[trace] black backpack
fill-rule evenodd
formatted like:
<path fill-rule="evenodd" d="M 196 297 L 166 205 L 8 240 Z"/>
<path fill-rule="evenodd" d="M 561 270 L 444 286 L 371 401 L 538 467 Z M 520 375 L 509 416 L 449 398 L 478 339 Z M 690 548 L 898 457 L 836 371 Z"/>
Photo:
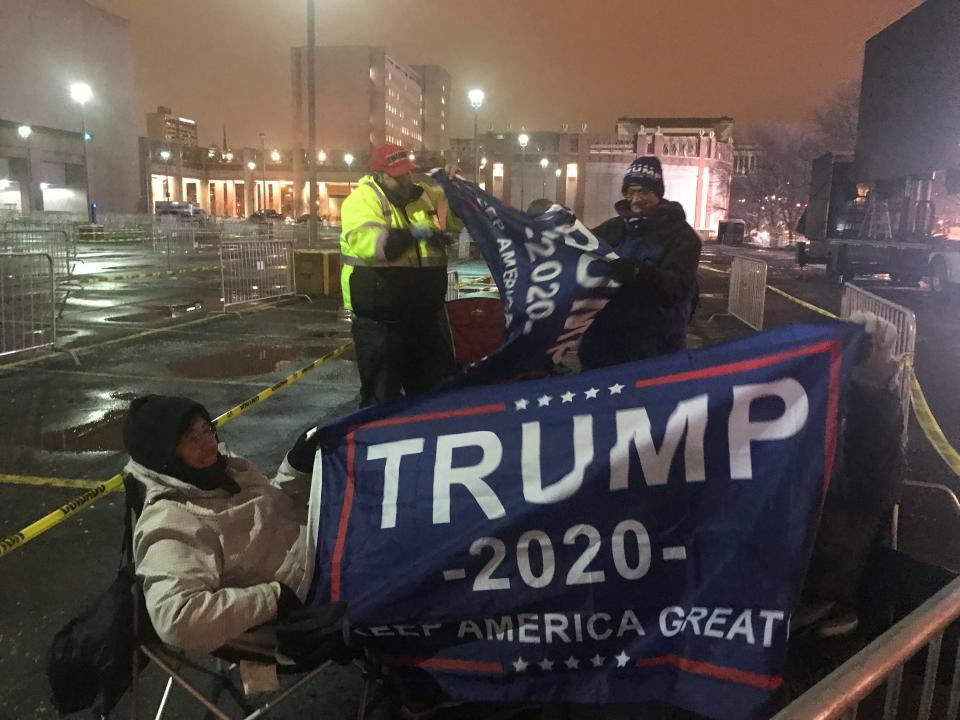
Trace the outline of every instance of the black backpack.
<path fill-rule="evenodd" d="M 147 616 L 141 586 L 135 574 L 132 552 L 132 513 L 142 511 L 142 499 L 138 483 L 127 476 L 124 480 L 126 495 L 125 528 L 118 574 L 109 587 L 82 613 L 73 619 L 55 635 L 47 660 L 47 676 L 52 692 L 52 702 L 61 715 L 80 711 L 95 705 L 95 715 L 107 716 L 131 684 L 135 659 L 141 671 L 149 660 L 138 651 L 139 643 L 156 637 Z"/>

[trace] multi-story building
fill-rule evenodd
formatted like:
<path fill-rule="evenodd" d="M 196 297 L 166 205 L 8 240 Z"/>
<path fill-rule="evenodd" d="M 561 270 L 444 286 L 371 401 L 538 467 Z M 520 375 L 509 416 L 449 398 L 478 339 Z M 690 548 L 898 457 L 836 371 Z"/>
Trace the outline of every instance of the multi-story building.
<path fill-rule="evenodd" d="M 712 132 L 714 137 L 721 142 L 733 142 L 734 119 L 724 116 L 715 117 L 620 117 L 617 121 L 617 137 L 622 140 L 631 140 L 639 134 L 651 134 L 661 135 L 665 137 L 697 135 L 702 132 L 706 134 Z"/>
<path fill-rule="evenodd" d="M 174 115 L 169 107 L 159 106 L 155 112 L 147 113 L 146 117 L 147 129 L 147 137 L 151 139 L 173 143 L 177 143 L 190 147 L 196 147 L 198 143 L 198 130 L 196 121 L 189 118 Z"/>
<path fill-rule="evenodd" d="M 135 107 L 131 38 L 127 21 L 80 0 L 3 0 L 0 4 L 0 89 L 0 184 L 3 188 L 0 202 L 5 208 L 25 212 L 47 210 L 85 213 L 85 187 L 89 179 L 90 200 L 107 212 L 134 212 L 137 208 L 137 123 Z M 70 84 L 87 83 L 93 94 L 83 106 L 71 100 Z M 81 126 L 88 132 L 86 144 L 81 138 Z"/>
<path fill-rule="evenodd" d="M 409 66 L 390 56 L 380 47 L 356 46 L 321 46 L 316 49 L 316 81 L 317 145 L 329 158 L 349 153 L 362 162 L 372 148 L 385 142 L 400 144 L 412 150 L 444 150 L 447 146 L 447 114 L 450 85 L 449 74 L 439 65 Z M 305 47 L 292 49 L 293 135 L 298 146 L 307 147 L 307 105 Z"/>
<path fill-rule="evenodd" d="M 228 149 L 196 147 L 140 137 L 140 155 L 142 204 L 150 213 L 155 211 L 157 202 L 166 200 L 195 203 L 213 215 L 228 217 L 246 217 L 260 209 L 274 209 L 287 216 L 295 217 L 305 212 L 309 202 L 308 186 L 303 176 L 304 154 L 303 150 L 247 148 Z M 335 221 L 339 219 L 340 207 L 364 169 L 347 165 L 342 158 L 331 158 L 318 165 L 318 215 Z"/>
<path fill-rule="evenodd" d="M 520 147 L 517 133 L 484 133 L 479 137 L 480 183 L 493 194 L 516 207 L 525 207 L 534 199 L 544 197 L 570 207 L 589 227 L 612 216 L 614 203 L 621 198 L 620 190 L 625 168 L 639 155 L 656 155 L 662 162 L 667 197 L 682 204 L 692 227 L 705 233 L 716 231 L 718 221 L 727 217 L 732 169 L 732 142 L 720 139 L 712 129 L 667 135 L 641 123 L 635 136 L 609 137 L 594 134 L 555 132 L 529 132 L 526 149 Z M 473 175 L 473 139 L 453 139 L 449 156 Z"/>

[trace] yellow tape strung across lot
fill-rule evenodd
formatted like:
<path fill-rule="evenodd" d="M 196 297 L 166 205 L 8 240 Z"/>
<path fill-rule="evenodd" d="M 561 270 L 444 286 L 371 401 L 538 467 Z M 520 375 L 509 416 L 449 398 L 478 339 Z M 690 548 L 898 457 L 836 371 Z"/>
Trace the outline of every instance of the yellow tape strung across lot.
<path fill-rule="evenodd" d="M 930 408 L 920 385 L 915 376 L 911 375 L 911 385 L 910 392 L 913 411 L 919 425 L 930 443 L 947 465 L 956 475 L 960 477 L 960 454 L 952 446 L 943 433 Z"/>
<path fill-rule="evenodd" d="M 98 499 L 121 488 L 123 484 L 122 472 L 93 487 L 85 493 L 14 534 L 0 539 L 0 558 L 11 552 L 72 516 Z M 310 371 L 343 354 L 353 343 L 346 343 L 319 358 L 310 364 L 222 414 L 212 421 L 218 426 L 227 423 L 273 395 L 280 389 L 297 381 Z"/>
<path fill-rule="evenodd" d="M 70 488 L 94 488 L 99 484 L 98 481 L 92 480 L 43 477 L 24 475 L 12 475 L 0 473 L 0 484 L 59 487 Z"/>
<path fill-rule="evenodd" d="M 960 453 L 952 446 L 939 425 L 928 404 L 920 384 L 911 368 L 910 377 L 910 387 L 911 405 L 915 417 L 927 440 L 953 473 L 960 478 Z M 769 290 L 809 310 L 834 319 L 839 319 L 836 315 L 824 309 L 806 302 L 771 285 L 766 285 Z M 911 362 L 908 357 L 907 362 Z"/>

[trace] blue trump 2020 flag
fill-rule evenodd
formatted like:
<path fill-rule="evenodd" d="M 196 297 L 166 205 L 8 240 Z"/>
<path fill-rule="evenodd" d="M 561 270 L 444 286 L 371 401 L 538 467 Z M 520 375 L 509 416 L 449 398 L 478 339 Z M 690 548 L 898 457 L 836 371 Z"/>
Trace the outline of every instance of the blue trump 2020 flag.
<path fill-rule="evenodd" d="M 430 679 L 451 699 L 510 702 L 630 703 L 657 700 L 723 719 L 759 717 L 770 710 L 771 694 L 780 686 L 791 614 L 796 604 L 834 458 L 842 382 L 862 332 L 856 325 L 796 325 L 695 352 L 548 379 L 464 389 L 365 409 L 320 428 L 311 517 L 316 539 L 312 604 L 344 599 L 358 640 L 381 651 L 387 663 Z"/>
<path fill-rule="evenodd" d="M 499 349 L 466 370 L 463 379 L 478 381 L 505 380 L 532 373 L 542 373 L 576 355 L 581 339 L 594 318 L 607 303 L 618 286 L 609 276 L 609 260 L 618 257 L 611 247 L 597 238 L 567 209 L 555 204 L 548 212 L 535 217 L 503 204 L 500 200 L 461 178 L 448 179 L 441 169 L 432 173 L 443 189 L 453 211 L 463 222 L 490 269 L 504 304 L 506 315 L 505 342 Z"/>

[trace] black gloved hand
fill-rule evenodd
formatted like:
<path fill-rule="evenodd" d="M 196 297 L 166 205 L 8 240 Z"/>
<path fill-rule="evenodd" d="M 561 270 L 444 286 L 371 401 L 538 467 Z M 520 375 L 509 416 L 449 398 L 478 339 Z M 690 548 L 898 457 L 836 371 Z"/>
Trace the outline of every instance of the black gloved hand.
<path fill-rule="evenodd" d="M 623 258 L 610 261 L 610 277 L 618 283 L 622 285 L 628 284 L 635 279 L 637 270 L 637 264 L 635 261 Z"/>
<path fill-rule="evenodd" d="M 315 456 L 317 452 L 319 439 L 315 426 L 301 434 L 288 452 L 286 458 L 289 464 L 297 471 L 307 473 L 312 472 Z"/>
<path fill-rule="evenodd" d="M 346 604 L 342 602 L 335 602 L 316 608 L 301 608 L 276 625 L 279 652 L 293 660 L 298 664 L 319 664 L 329 659 L 341 664 L 348 664 L 359 652 L 349 646 L 349 624 L 346 614 Z"/>
<path fill-rule="evenodd" d="M 277 581 L 269 583 L 277 595 L 277 620 L 284 622 L 304 609 L 304 606 L 294 591 L 286 585 Z"/>
<path fill-rule="evenodd" d="M 427 244 L 435 248 L 444 249 L 450 244 L 446 236 L 440 232 L 434 232 L 426 240 Z"/>
<path fill-rule="evenodd" d="M 405 229 L 395 228 L 389 230 L 387 239 L 384 246 L 384 254 L 387 260 L 393 260 L 399 257 L 407 250 L 415 245 L 416 239 L 410 231 Z"/>

